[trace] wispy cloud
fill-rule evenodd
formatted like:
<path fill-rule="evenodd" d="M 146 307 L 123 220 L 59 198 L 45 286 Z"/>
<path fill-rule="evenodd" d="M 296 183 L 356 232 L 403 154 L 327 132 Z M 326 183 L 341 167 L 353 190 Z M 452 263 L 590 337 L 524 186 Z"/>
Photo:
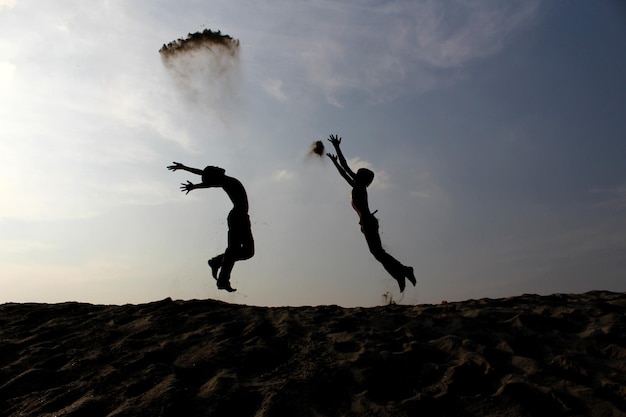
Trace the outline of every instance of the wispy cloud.
<path fill-rule="evenodd" d="M 454 0 L 444 2 L 426 0 L 411 2 L 391 2 L 381 6 L 362 7 L 357 10 L 349 5 L 341 9 L 318 10 L 322 22 L 300 44 L 302 62 L 305 67 L 311 83 L 321 88 L 331 104 L 340 105 L 342 94 L 354 89 L 367 92 L 373 100 L 388 100 L 405 91 L 407 81 L 417 91 L 432 89 L 447 82 L 456 75 L 449 70 L 458 69 L 478 58 L 496 54 L 505 47 L 508 35 L 531 22 L 541 0 L 505 2 L 466 1 Z"/>
<path fill-rule="evenodd" d="M 1 12 L 3 8 L 12 8 L 15 6 L 16 2 L 16 0 L 0 0 L 0 10 Z"/>
<path fill-rule="evenodd" d="M 286 169 L 282 169 L 282 170 L 277 171 L 273 174 L 272 178 L 277 181 L 288 181 L 293 179 L 296 175 L 295 173 Z"/>
<path fill-rule="evenodd" d="M 358 82 L 358 78 L 351 77 L 354 71 L 346 66 L 346 56 L 348 54 L 343 45 L 339 42 L 329 39 L 314 39 L 306 50 L 301 55 L 310 82 L 322 89 L 329 103 L 338 107 L 342 107 L 340 103 L 334 96 L 338 90 L 354 87 Z"/>
<path fill-rule="evenodd" d="M 106 107 L 103 111 L 127 127 L 145 129 L 158 134 L 161 138 L 175 142 L 185 150 L 191 152 L 197 148 L 185 123 L 189 124 L 188 119 L 202 112 L 193 112 L 192 116 L 183 110 L 187 109 L 169 89 L 158 88 L 157 84 L 153 82 L 147 82 L 137 85 L 135 78 L 120 75 L 111 80 L 105 94 Z"/>
<path fill-rule="evenodd" d="M 0 62 L 0 85 L 9 87 L 15 75 L 17 67 L 13 64 L 9 62 Z"/>
<path fill-rule="evenodd" d="M 273 97 L 279 101 L 283 102 L 288 100 L 287 96 L 283 90 L 283 84 L 282 80 L 278 79 L 269 79 L 262 82 L 262 87 L 269 95 Z"/>
<path fill-rule="evenodd" d="M 434 1 L 413 2 L 398 10 L 401 14 L 395 17 L 403 23 L 394 35 L 394 49 L 408 50 L 420 60 L 436 67 L 458 67 L 474 59 L 498 53 L 504 46 L 507 35 L 528 23 L 534 15 L 539 5 L 540 0 L 503 2 L 489 1 L 459 1 L 455 0 L 446 2 Z"/>

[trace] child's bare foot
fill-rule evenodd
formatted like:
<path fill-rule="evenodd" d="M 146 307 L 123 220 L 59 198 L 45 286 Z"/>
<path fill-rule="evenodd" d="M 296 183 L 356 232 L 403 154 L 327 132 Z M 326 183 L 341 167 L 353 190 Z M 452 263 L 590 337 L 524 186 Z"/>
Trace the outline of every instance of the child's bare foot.
<path fill-rule="evenodd" d="M 237 290 L 233 288 L 232 288 L 230 284 L 230 282 L 223 282 L 218 280 L 217 284 L 217 288 L 223 290 L 225 290 L 229 292 L 234 292 Z"/>
<path fill-rule="evenodd" d="M 406 266 L 406 278 L 414 285 L 412 286 L 416 286 L 416 279 L 414 275 L 414 272 L 413 267 L 408 266 L 407 268 Z"/>
<path fill-rule="evenodd" d="M 213 278 L 217 280 L 219 268 L 221 267 L 221 263 L 220 265 L 218 262 L 215 258 L 209 260 L 208 263 L 211 269 Z"/>
<path fill-rule="evenodd" d="M 399 278 L 394 277 L 394 278 L 398 282 L 400 289 L 401 294 L 404 290 L 406 285 L 405 278 L 406 277 L 397 277 Z"/>

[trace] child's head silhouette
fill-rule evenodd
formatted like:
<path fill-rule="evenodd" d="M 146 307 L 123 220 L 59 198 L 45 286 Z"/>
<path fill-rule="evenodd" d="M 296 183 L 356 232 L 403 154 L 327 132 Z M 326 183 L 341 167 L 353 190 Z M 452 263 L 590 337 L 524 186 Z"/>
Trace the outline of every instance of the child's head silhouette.
<path fill-rule="evenodd" d="M 372 182 L 375 176 L 374 172 L 366 168 L 361 168 L 357 170 L 355 178 L 356 183 L 360 185 L 364 185 L 365 187 L 369 186 Z"/>
<path fill-rule="evenodd" d="M 204 184 L 213 185 L 219 184 L 223 178 L 226 171 L 222 168 L 214 166 L 208 166 L 203 170 L 202 177 L 202 181 Z"/>

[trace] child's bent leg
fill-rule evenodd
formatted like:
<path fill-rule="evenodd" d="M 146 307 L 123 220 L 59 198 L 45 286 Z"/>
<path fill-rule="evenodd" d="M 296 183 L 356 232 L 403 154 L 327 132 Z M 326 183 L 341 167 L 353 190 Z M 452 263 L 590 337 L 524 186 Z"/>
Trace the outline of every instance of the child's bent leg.
<path fill-rule="evenodd" d="M 414 285 L 416 284 L 412 268 L 405 266 L 383 249 L 378 229 L 378 221 L 372 221 L 362 224 L 362 231 L 364 235 L 370 251 L 375 258 L 381 263 L 384 268 L 398 283 L 401 292 L 403 292 L 406 286 L 406 277 Z"/>

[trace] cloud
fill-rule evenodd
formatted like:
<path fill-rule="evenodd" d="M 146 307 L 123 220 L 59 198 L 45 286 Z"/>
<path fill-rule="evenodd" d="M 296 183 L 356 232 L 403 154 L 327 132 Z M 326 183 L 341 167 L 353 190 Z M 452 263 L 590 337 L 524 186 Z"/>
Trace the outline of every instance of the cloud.
<path fill-rule="evenodd" d="M 287 169 L 283 169 L 278 171 L 273 174 L 273 179 L 279 181 L 288 181 L 294 178 L 295 178 L 296 174 L 294 172 L 286 170 Z"/>
<path fill-rule="evenodd" d="M 16 0 L 0 0 L 0 11 L 4 8 L 12 8 L 15 6 L 16 2 Z"/>
<path fill-rule="evenodd" d="M 0 62 L 0 85 L 6 86 L 10 86 L 14 78 L 16 72 L 17 66 L 9 62 Z"/>
<path fill-rule="evenodd" d="M 287 96 L 283 90 L 283 84 L 282 80 L 278 79 L 268 79 L 261 83 L 262 88 L 271 96 L 279 101 L 284 102 L 288 100 Z"/>
<path fill-rule="evenodd" d="M 162 138 L 174 142 L 188 152 L 195 152 L 197 144 L 190 135 L 189 128 L 190 120 L 198 114 L 187 114 L 181 104 L 169 89 L 158 88 L 158 84 L 137 84 L 136 80 L 123 74 L 111 80 L 105 93 L 107 107 L 105 112 L 116 120 L 131 128 L 140 128 L 155 132 Z M 123 141 L 120 146 L 127 146 L 127 142 Z"/>
<path fill-rule="evenodd" d="M 365 91 L 373 101 L 388 100 L 405 92 L 407 81 L 415 91 L 429 90 L 445 84 L 459 77 L 456 71 L 476 59 L 496 54 L 505 47 L 507 38 L 510 34 L 523 28 L 531 21 L 540 4 L 540 0 L 503 2 L 452 0 L 446 2 L 426 0 L 413 2 L 391 2 L 381 6 L 363 7 L 357 10 L 352 6 L 337 10 L 324 18 L 325 23 L 315 28 L 315 32 L 305 39 L 306 47 L 300 44 L 301 58 L 311 83 L 323 91 L 329 103 L 341 106 L 341 95 L 352 90 Z"/>
<path fill-rule="evenodd" d="M 437 67 L 455 67 L 460 66 L 474 59 L 494 54 L 502 50 L 507 35 L 525 25 L 538 9 L 539 1 L 494 2 L 484 1 L 461 1 L 441 2 L 429 1 L 411 4 L 407 7 L 414 8 L 413 13 L 403 13 L 403 16 L 410 16 L 406 23 L 415 24 L 415 31 L 404 30 L 401 38 L 397 39 L 399 47 L 412 50 L 418 54 L 419 59 Z M 416 46 L 410 48 L 411 43 Z"/>
<path fill-rule="evenodd" d="M 346 53 L 343 46 L 338 42 L 328 39 L 322 39 L 318 40 L 313 40 L 307 49 L 302 53 L 301 58 L 303 59 L 310 82 L 322 89 L 329 103 L 338 107 L 342 106 L 335 97 L 335 92 L 341 89 L 353 87 L 358 78 L 354 78 L 350 77 L 352 70 L 346 67 L 344 57 Z"/>

